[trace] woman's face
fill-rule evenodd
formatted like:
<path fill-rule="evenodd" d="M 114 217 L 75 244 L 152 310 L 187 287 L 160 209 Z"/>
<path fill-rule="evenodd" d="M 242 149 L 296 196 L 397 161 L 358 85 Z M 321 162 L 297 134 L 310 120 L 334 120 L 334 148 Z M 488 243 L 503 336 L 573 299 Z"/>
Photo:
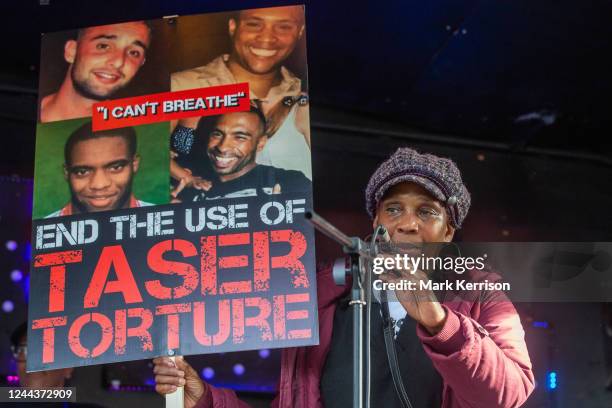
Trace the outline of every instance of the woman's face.
<path fill-rule="evenodd" d="M 388 231 L 392 242 L 417 244 L 437 242 L 451 242 L 455 230 L 450 224 L 445 207 L 426 190 L 415 182 L 401 182 L 389 189 L 379 203 L 373 223 L 374 228 L 381 223 Z"/>

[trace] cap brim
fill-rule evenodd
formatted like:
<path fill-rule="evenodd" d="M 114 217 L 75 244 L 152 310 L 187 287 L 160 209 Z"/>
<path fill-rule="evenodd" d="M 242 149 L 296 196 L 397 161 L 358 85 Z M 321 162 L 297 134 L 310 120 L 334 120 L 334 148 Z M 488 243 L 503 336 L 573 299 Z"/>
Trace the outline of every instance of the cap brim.
<path fill-rule="evenodd" d="M 439 187 L 432 181 L 424 177 L 411 174 L 406 174 L 402 175 L 399 175 L 383 184 L 378 190 L 375 199 L 378 204 L 390 188 L 402 182 L 412 182 L 419 185 L 429 192 L 431 196 L 439 201 L 444 205 L 447 198 Z"/>

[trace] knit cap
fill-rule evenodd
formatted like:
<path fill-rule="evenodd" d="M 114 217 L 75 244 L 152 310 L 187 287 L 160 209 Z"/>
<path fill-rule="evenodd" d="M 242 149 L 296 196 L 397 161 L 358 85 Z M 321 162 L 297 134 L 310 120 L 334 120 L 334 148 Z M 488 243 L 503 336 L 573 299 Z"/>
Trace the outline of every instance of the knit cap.
<path fill-rule="evenodd" d="M 459 169 L 452 160 L 425 153 L 421 154 L 411 148 L 399 148 L 392 156 L 380 165 L 369 180 L 366 190 L 366 209 L 371 218 L 375 216 L 379 201 L 390 188 L 401 182 L 410 181 L 418 184 L 424 188 L 446 207 L 452 226 L 459 229 L 468 213 L 471 201 L 470 194 L 462 181 Z"/>

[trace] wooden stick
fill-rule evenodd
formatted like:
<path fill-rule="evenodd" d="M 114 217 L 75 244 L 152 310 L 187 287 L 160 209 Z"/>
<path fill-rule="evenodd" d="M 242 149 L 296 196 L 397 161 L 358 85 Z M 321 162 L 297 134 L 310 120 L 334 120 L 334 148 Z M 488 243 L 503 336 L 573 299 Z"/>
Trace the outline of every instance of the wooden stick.
<path fill-rule="evenodd" d="M 166 400 L 165 407 L 168 408 L 184 408 L 184 389 L 181 385 L 177 390 L 172 393 L 165 395 L 165 402 Z M 169 358 L 174 362 L 176 361 L 174 356 Z"/>

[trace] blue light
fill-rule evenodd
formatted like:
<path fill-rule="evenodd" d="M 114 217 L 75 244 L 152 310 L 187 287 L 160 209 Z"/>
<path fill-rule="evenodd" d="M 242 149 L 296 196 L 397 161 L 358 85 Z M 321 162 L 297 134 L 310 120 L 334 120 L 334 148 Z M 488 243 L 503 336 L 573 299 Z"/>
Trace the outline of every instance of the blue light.
<path fill-rule="evenodd" d="M 19 270 L 16 269 L 12 271 L 10 275 L 11 279 L 13 282 L 17 282 L 21 281 L 23 277 L 23 273 Z"/>
<path fill-rule="evenodd" d="M 260 358 L 265 359 L 269 357 L 270 355 L 270 350 L 268 349 L 261 349 L 260 351 L 259 349 L 259 354 Z"/>
<path fill-rule="evenodd" d="M 23 252 L 23 256 L 24 260 L 28 262 L 31 260 L 32 248 L 30 243 L 28 241 L 25 246 L 25 248 Z"/>
<path fill-rule="evenodd" d="M 6 313 L 11 313 L 14 309 L 14 304 L 12 301 L 8 300 L 7 300 L 2 303 L 2 310 Z"/>
<path fill-rule="evenodd" d="M 17 242 L 13 240 L 8 240 L 5 245 L 8 250 L 11 251 L 15 251 L 17 248 Z"/>
<path fill-rule="evenodd" d="M 545 329 L 549 328 L 549 323 L 545 321 L 534 321 L 532 324 L 533 327 L 538 328 L 545 328 Z"/>
<path fill-rule="evenodd" d="M 24 296 L 27 303 L 29 300 L 30 280 L 30 276 L 28 273 L 23 280 L 23 284 Z"/>
<path fill-rule="evenodd" d="M 549 390 L 553 390 L 557 389 L 558 384 L 557 381 L 557 373 L 554 371 L 552 371 L 547 374 L 547 387 Z"/>
<path fill-rule="evenodd" d="M 233 366 L 233 371 L 235 375 L 239 376 L 243 375 L 245 371 L 245 366 L 239 363 Z"/>
<path fill-rule="evenodd" d="M 206 368 L 202 369 L 202 375 L 204 378 L 204 379 L 208 380 L 212 379 L 215 375 L 215 372 L 213 368 L 209 367 L 204 367 Z"/>

